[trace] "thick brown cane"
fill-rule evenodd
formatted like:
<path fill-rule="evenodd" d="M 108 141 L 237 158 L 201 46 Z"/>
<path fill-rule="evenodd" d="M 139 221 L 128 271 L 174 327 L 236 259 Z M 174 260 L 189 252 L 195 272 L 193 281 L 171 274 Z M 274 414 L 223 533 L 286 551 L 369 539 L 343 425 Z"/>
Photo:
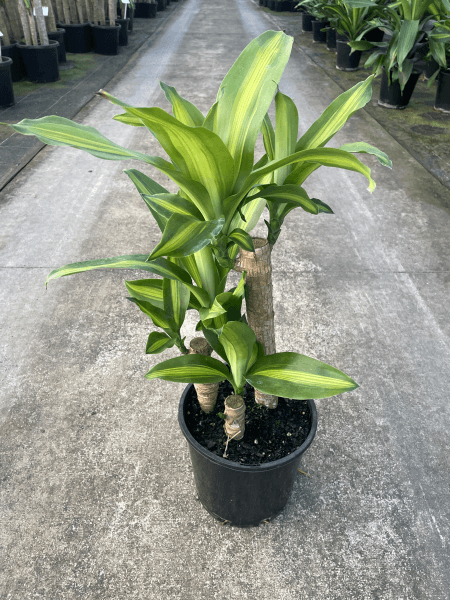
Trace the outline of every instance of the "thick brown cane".
<path fill-rule="evenodd" d="M 217 383 L 213 383 L 211 384 L 194 384 L 201 409 L 206 413 L 212 412 L 216 402 L 219 384 Z M 191 340 L 189 354 L 201 354 L 206 356 L 210 356 L 212 352 L 212 348 L 208 343 L 206 339 L 202 337 L 198 337 Z"/>
<path fill-rule="evenodd" d="M 235 269 L 241 272 L 245 270 L 247 272 L 245 280 L 246 286 L 246 311 L 248 324 L 254 331 L 257 341 L 261 343 L 266 355 L 275 353 L 275 337 L 272 283 L 271 247 L 266 239 L 260 238 L 253 238 L 255 253 L 241 249 L 239 256 L 236 260 Z M 277 408 L 278 398 L 255 390 L 255 399 L 257 403 L 263 404 L 269 408 Z"/>

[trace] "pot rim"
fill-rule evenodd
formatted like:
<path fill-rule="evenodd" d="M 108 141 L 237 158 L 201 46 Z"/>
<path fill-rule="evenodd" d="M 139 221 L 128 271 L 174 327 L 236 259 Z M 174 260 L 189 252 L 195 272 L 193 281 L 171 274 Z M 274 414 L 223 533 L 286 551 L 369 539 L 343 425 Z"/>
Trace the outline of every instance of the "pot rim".
<path fill-rule="evenodd" d="M 55 48 L 59 46 L 59 42 L 55 40 L 49 40 L 49 44 L 47 45 L 37 45 L 39 46 L 32 45 L 28 45 L 24 43 L 20 42 L 16 43 L 19 48 L 28 49 L 33 49 L 42 50 L 51 48 L 55 47 Z"/>
<path fill-rule="evenodd" d="M 267 471 L 281 467 L 293 462 L 307 450 L 311 444 L 316 434 L 318 419 L 316 406 L 314 400 L 309 399 L 308 404 L 311 414 L 311 428 L 307 437 L 301 446 L 288 455 L 280 459 L 258 465 L 245 465 L 227 460 L 212 453 L 195 440 L 187 427 L 184 416 L 184 407 L 186 398 L 191 389 L 194 384 L 191 383 L 186 386 L 180 400 L 178 414 L 178 421 L 182 432 L 189 444 L 195 448 L 200 453 L 211 461 L 221 466 L 231 470 L 253 472 Z"/>
<path fill-rule="evenodd" d="M 13 62 L 13 60 L 9 57 L 2 55 L 0 56 L 1 62 L 0 64 L 5 64 L 5 66 L 11 66 Z"/>

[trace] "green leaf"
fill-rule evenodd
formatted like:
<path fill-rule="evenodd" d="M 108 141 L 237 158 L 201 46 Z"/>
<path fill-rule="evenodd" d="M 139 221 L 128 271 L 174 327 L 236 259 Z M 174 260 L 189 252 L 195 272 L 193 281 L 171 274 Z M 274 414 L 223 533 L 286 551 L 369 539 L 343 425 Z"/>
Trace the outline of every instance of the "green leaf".
<path fill-rule="evenodd" d="M 266 31 L 251 42 L 243 51 L 225 77 L 218 91 L 214 122 L 214 130 L 224 142 L 234 160 L 236 167 L 236 179 L 235 190 L 239 188 L 252 169 L 255 143 L 263 120 L 271 102 L 290 54 L 293 38 L 281 32 Z"/>
<path fill-rule="evenodd" d="M 164 333 L 160 332 L 153 332 L 149 335 L 146 347 L 146 354 L 158 354 L 171 347 L 175 344 L 175 340 Z"/>
<path fill-rule="evenodd" d="M 238 389 L 241 389 L 245 383 L 245 375 L 249 361 L 252 356 L 252 352 L 256 341 L 256 337 L 252 329 L 244 323 L 238 322 L 229 322 L 224 325 L 222 333 L 219 337 L 219 341 L 222 345 L 226 353 L 233 377 Z"/>
<path fill-rule="evenodd" d="M 184 176 L 201 183 L 207 191 L 211 199 L 214 216 L 218 217 L 221 213 L 221 200 L 231 193 L 234 180 L 234 161 L 227 148 L 217 134 L 203 127 L 191 127 L 183 123 L 160 108 L 138 108 L 127 105 L 103 91 L 102 95 L 112 103 L 125 107 L 127 112 L 141 119 L 144 124 L 155 136 L 174 164 Z M 204 211 L 210 212 L 211 207 L 205 206 Z"/>
<path fill-rule="evenodd" d="M 89 126 L 79 124 L 62 117 L 54 116 L 48 116 L 37 119 L 25 119 L 15 125 L 10 125 L 14 130 L 24 135 L 34 135 L 44 143 L 55 146 L 68 147 L 72 147 L 86 151 L 96 157 L 108 160 L 121 160 L 133 158 L 147 162 L 147 156 L 141 153 L 132 151 L 124 148 L 107 139 L 94 128 Z"/>
<path fill-rule="evenodd" d="M 382 165 L 392 169 L 392 162 L 385 153 L 378 149 L 365 142 L 357 142 L 343 145 L 339 149 L 347 152 L 356 153 L 365 153 L 370 154 L 375 156 Z"/>
<path fill-rule="evenodd" d="M 370 101 L 372 96 L 372 82 L 375 75 L 371 75 L 365 80 L 360 82 L 334 100 L 302 137 L 298 141 L 296 145 L 296 151 L 324 146 L 343 126 L 352 115 Z"/>
<path fill-rule="evenodd" d="M 190 383 L 217 383 L 226 379 L 230 379 L 230 374 L 226 366 L 216 359 L 198 354 L 191 354 L 178 357 L 164 361 L 151 369 L 145 376 L 149 380 L 157 378 L 173 382 Z"/>
<path fill-rule="evenodd" d="M 150 318 L 154 324 L 156 326 L 161 328 L 170 334 L 170 333 L 175 334 L 179 329 L 176 324 L 173 318 L 166 315 L 165 311 L 159 308 L 148 302 L 136 299 L 137 298 L 127 298 L 132 302 L 138 306 L 140 310 Z"/>
<path fill-rule="evenodd" d="M 180 329 L 184 321 L 186 311 L 188 308 L 190 297 L 190 292 L 186 286 L 180 282 L 163 278 L 163 294 L 164 310 L 167 316 L 173 319 L 177 326 L 177 330 Z M 168 260 L 174 264 L 178 264 L 177 259 L 170 259 Z"/>
<path fill-rule="evenodd" d="M 419 28 L 420 20 L 403 20 L 400 31 L 398 41 L 397 60 L 400 70 L 402 70 L 402 65 L 414 45 Z"/>
<path fill-rule="evenodd" d="M 127 169 L 123 171 L 125 172 L 135 185 L 137 189 L 140 194 L 146 194 L 150 195 L 159 194 L 165 194 L 170 193 L 166 189 L 151 178 L 143 173 L 135 169 Z"/>
<path fill-rule="evenodd" d="M 174 213 L 180 215 L 193 218 L 197 220 L 203 220 L 201 213 L 190 200 L 177 194 L 164 193 L 162 194 L 153 194 L 155 195 L 142 194 L 142 197 L 146 203 L 152 210 L 157 212 L 160 216 L 164 218 L 166 223 Z"/>
<path fill-rule="evenodd" d="M 123 114 L 116 115 L 114 116 L 114 120 L 115 120 L 124 124 L 125 124 L 136 127 L 143 127 L 144 125 L 141 119 L 135 116 L 131 115 L 127 113 L 121 113 Z"/>
<path fill-rule="evenodd" d="M 190 126 L 202 126 L 204 121 L 204 116 L 193 104 L 180 96 L 173 86 L 172 87 L 160 81 L 160 86 L 164 92 L 167 100 L 171 103 L 174 117 L 184 124 Z"/>
<path fill-rule="evenodd" d="M 286 352 L 266 356 L 258 359 L 246 375 L 247 381 L 261 392 L 294 399 L 316 399 L 330 397 L 343 392 L 355 389 L 359 386 L 349 377 L 337 369 L 318 360 L 299 354 L 291 352 Z"/>
<path fill-rule="evenodd" d="M 304 189 L 300 186 L 289 184 L 274 186 L 265 189 L 251 197 L 264 197 L 268 203 L 272 202 L 279 203 L 291 203 L 302 208 L 306 211 L 313 214 L 319 214 L 319 209 L 314 200 L 311 200 Z"/>
<path fill-rule="evenodd" d="M 274 160 L 281 159 L 294 153 L 298 134 L 298 124 L 299 122 L 297 109 L 292 99 L 278 91 L 275 97 L 275 112 L 276 116 L 275 137 L 275 153 Z M 281 185 L 292 170 L 292 165 L 287 165 L 274 172 L 274 182 Z"/>
<path fill-rule="evenodd" d="M 237 228 L 232 231 L 232 232 L 227 235 L 232 240 L 241 248 L 250 252 L 255 252 L 255 250 L 252 238 L 248 233 L 241 229 Z"/>
<path fill-rule="evenodd" d="M 133 280 L 124 282 L 130 296 L 136 299 L 148 302 L 161 309 L 164 309 L 163 290 L 163 280 L 155 279 L 140 279 L 138 280 Z"/>
<path fill-rule="evenodd" d="M 373 48 L 373 44 L 371 42 L 365 41 L 350 41 L 349 44 L 352 49 L 352 50 L 363 51 L 369 50 Z"/>
<path fill-rule="evenodd" d="M 274 160 L 275 156 L 275 134 L 269 115 L 266 113 L 262 122 L 261 129 L 263 136 L 263 140 L 265 149 L 269 160 Z"/>
<path fill-rule="evenodd" d="M 147 262 L 147 255 L 124 255 L 105 259 L 101 259 L 72 263 L 56 269 L 51 272 L 47 278 L 46 285 L 50 280 L 78 273 L 103 268 L 112 268 L 129 269 L 150 271 L 155 273 L 155 264 Z M 189 275 L 184 271 L 185 277 L 190 283 Z"/>
<path fill-rule="evenodd" d="M 150 254 L 149 261 L 162 256 L 179 257 L 183 257 L 197 252 L 209 244 L 215 236 L 219 234 L 223 227 L 225 221 L 224 217 L 205 222 L 194 219 L 188 218 L 178 214 L 174 214 L 168 221 L 163 234 L 161 241 Z"/>
<path fill-rule="evenodd" d="M 200 330 L 202 331 L 205 338 L 216 353 L 226 362 L 227 358 L 225 351 L 218 338 L 218 334 L 211 330 L 207 328 L 200 322 L 201 326 Z"/>

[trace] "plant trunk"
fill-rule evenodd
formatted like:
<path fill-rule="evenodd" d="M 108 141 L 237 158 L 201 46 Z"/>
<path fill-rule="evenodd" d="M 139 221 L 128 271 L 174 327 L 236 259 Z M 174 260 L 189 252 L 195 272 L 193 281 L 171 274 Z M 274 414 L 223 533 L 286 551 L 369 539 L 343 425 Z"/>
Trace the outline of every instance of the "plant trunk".
<path fill-rule="evenodd" d="M 47 2 L 48 6 L 48 11 L 49 11 L 47 19 L 47 25 L 48 29 L 46 29 L 50 32 L 53 32 L 57 30 L 56 22 L 52 4 L 50 1 Z"/>
<path fill-rule="evenodd" d="M 245 270 L 247 272 L 245 280 L 246 286 L 246 311 L 248 324 L 254 331 L 257 341 L 261 343 L 267 356 L 276 352 L 275 345 L 274 315 L 273 306 L 271 251 L 271 247 L 266 239 L 260 238 L 253 238 L 255 253 L 241 249 L 234 269 L 241 272 Z M 277 408 L 278 398 L 255 390 L 255 401 L 270 408 Z"/>
<path fill-rule="evenodd" d="M 69 4 L 67 0 L 62 0 L 62 6 L 64 18 L 64 23 L 68 24 L 68 26 L 72 22 Z"/>
<path fill-rule="evenodd" d="M 25 7 L 23 0 L 18 0 L 18 8 L 21 21 L 26 45 L 32 45 L 32 41 L 31 34 L 28 17 L 28 13 Z"/>
<path fill-rule="evenodd" d="M 35 20 L 33 14 L 31 14 L 27 11 L 28 20 L 31 36 L 32 41 L 32 45 L 38 46 L 38 40 L 36 26 Z"/>
<path fill-rule="evenodd" d="M 110 26 L 114 26 L 117 16 L 117 1 L 115 0 L 109 0 L 108 3 L 108 11 L 110 23 Z"/>
<path fill-rule="evenodd" d="M 76 3 L 76 9 L 77 13 L 78 21 L 81 25 L 85 21 L 84 17 L 82 4 L 80 0 L 78 0 Z"/>
<path fill-rule="evenodd" d="M 6 14 L 4 7 L 0 5 L 0 30 L 3 34 L 3 40 L 2 40 L 4 45 L 10 45 L 10 39 L 8 31 L 7 23 Z M 0 51 L 0 57 L 1 55 L 1 49 Z"/>
<path fill-rule="evenodd" d="M 204 413 L 208 413 L 212 411 L 216 403 L 219 384 L 217 383 L 213 383 L 211 384 L 194 384 L 200 406 Z M 197 337 L 190 341 L 190 354 L 199 354 L 207 356 L 210 356 L 212 352 L 212 348 L 208 343 L 204 337 Z"/>
<path fill-rule="evenodd" d="M 103 0 L 94 0 L 94 20 L 95 24 L 105 25 L 105 16 L 104 9 Z"/>
<path fill-rule="evenodd" d="M 40 40 L 40 45 L 49 45 L 49 41 L 47 33 L 46 25 L 45 20 L 43 13 L 42 4 L 41 0 L 33 0 L 33 7 L 36 14 L 35 17 Z"/>
<path fill-rule="evenodd" d="M 88 21 L 94 21 L 93 7 L 91 2 L 89 1 L 91 0 L 85 0 L 85 6 L 86 16 Z"/>
<path fill-rule="evenodd" d="M 225 417 L 224 430 L 229 440 L 234 440 L 238 441 L 243 438 L 245 429 L 245 405 L 243 397 L 239 395 L 231 395 L 226 398 L 225 403 Z"/>

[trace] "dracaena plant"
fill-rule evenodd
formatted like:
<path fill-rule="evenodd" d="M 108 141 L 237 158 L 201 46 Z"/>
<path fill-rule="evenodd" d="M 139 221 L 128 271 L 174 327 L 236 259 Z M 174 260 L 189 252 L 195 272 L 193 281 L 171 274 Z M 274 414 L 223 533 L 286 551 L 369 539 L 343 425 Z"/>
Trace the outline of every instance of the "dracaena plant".
<path fill-rule="evenodd" d="M 347 36 L 350 41 L 361 40 L 364 35 L 373 28 L 369 26 L 369 22 L 375 15 L 378 8 L 378 3 L 374 0 L 332 0 L 323 4 L 323 11 L 333 25 L 340 34 Z"/>
<path fill-rule="evenodd" d="M 365 143 L 339 149 L 323 147 L 354 112 L 371 98 L 371 77 L 337 99 L 298 141 L 298 121 L 293 116 L 293 101 L 279 91 L 275 96 L 277 126 L 273 130 L 267 113 L 290 54 L 293 39 L 281 32 L 268 31 L 251 42 L 238 58 L 220 86 L 216 101 L 205 116 L 193 104 L 179 95 L 173 87 L 160 83 L 172 108 L 173 116 L 160 108 L 133 107 L 103 91 L 99 94 L 125 111 L 114 119 L 131 126 L 145 127 L 151 132 L 172 161 L 127 149 L 107 139 L 95 129 L 57 116 L 26 120 L 12 127 L 24 135 L 35 135 L 45 143 L 82 149 L 97 157 L 109 160 L 134 159 L 154 167 L 169 177 L 179 188 L 177 193 L 171 193 L 148 176 L 134 169 L 125 171 L 143 198 L 161 231 L 161 241 L 147 254 L 130 255 L 70 264 L 51 272 L 47 281 L 76 273 L 99 268 L 139 269 L 160 277 L 126 282 L 130 298 L 162 331 L 150 333 L 146 351 L 156 354 L 175 344 L 184 355 L 187 351 L 181 332 L 186 310 L 193 309 L 200 315 L 197 329 L 202 331 L 214 350 L 229 363 L 233 373 L 233 357 L 224 340 L 224 331 L 237 331 L 247 345 L 251 335 L 241 311 L 246 275 L 245 269 L 237 288 L 226 291 L 227 277 L 239 252 L 255 252 L 254 243 L 249 233 L 258 221 L 267 202 L 274 215 L 275 208 L 278 230 L 284 217 L 297 206 L 311 213 L 332 212 L 324 202 L 310 198 L 302 186 L 308 175 L 320 166 L 337 167 L 361 173 L 368 179 L 370 191 L 375 187 L 368 168 L 352 153 L 369 152 L 386 162 L 387 156 Z M 254 162 L 254 149 L 259 130 L 263 131 L 267 152 L 258 162 Z M 190 367 L 207 359 L 185 355 L 177 359 L 186 374 Z M 281 368 L 280 382 L 285 381 L 285 395 L 290 395 L 290 368 Z M 195 368 L 187 380 L 202 384 L 206 381 Z M 256 389 L 270 394 L 270 388 L 262 378 Z M 233 374 L 236 393 L 241 389 L 242 377 Z M 317 368 L 316 375 L 320 374 L 322 367 L 314 360 L 306 369 Z M 239 367 L 241 375 L 250 369 L 248 360 L 245 367 Z M 253 359 L 256 345 L 251 343 Z"/>
<path fill-rule="evenodd" d="M 430 12 L 430 7 L 433 3 L 432 0 L 402 0 L 384 7 L 380 7 L 379 14 L 370 22 L 371 26 L 380 27 L 388 36 L 388 42 L 373 42 L 361 41 L 349 42 L 352 49 L 361 50 L 376 49 L 365 63 L 365 67 L 372 67 L 374 73 L 378 74 L 385 68 L 389 84 L 398 80 L 402 91 L 410 77 L 416 63 L 424 57 L 427 51 L 427 33 L 432 27 L 430 20 L 434 17 Z"/>
<path fill-rule="evenodd" d="M 429 79 L 427 83 L 427 87 L 431 86 L 435 80 L 441 69 L 447 70 L 449 68 L 450 60 L 450 19 L 444 19 L 434 23 L 432 28 L 428 34 L 429 48 L 428 58 L 433 58 L 439 66 Z"/>
<path fill-rule="evenodd" d="M 327 4 L 322 0 L 303 0 L 297 4 L 296 8 L 304 7 L 310 15 L 314 16 L 318 20 L 325 20 L 326 14 L 324 11 L 324 4 Z"/>

